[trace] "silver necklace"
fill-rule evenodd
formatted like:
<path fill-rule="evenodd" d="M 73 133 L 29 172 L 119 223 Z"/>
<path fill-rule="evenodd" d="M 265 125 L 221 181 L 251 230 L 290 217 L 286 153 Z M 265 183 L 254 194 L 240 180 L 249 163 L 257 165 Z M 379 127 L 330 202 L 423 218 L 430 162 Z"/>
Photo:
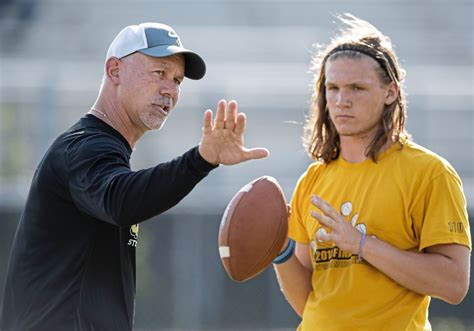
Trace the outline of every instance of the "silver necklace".
<path fill-rule="evenodd" d="M 103 116 L 104 118 L 108 119 L 108 118 L 107 114 L 102 111 L 97 109 L 94 107 L 92 107 L 91 110 L 96 112 Z"/>
<path fill-rule="evenodd" d="M 93 111 L 103 116 L 105 122 L 110 126 L 117 131 L 118 131 L 112 123 L 108 117 L 106 113 L 100 110 L 95 108 L 96 107 L 91 107 L 91 111 Z"/>

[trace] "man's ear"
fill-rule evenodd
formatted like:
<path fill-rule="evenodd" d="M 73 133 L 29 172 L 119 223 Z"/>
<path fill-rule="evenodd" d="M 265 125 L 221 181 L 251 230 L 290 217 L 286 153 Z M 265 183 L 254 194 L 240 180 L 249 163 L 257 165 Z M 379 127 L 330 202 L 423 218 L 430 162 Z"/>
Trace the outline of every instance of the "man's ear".
<path fill-rule="evenodd" d="M 120 75 L 119 75 L 121 64 L 121 60 L 117 58 L 113 57 L 111 57 L 106 61 L 105 68 L 107 78 L 115 85 L 116 85 L 120 83 Z"/>
<path fill-rule="evenodd" d="M 397 98 L 399 93 L 399 89 L 398 85 L 394 82 L 392 80 L 388 86 L 385 99 L 385 105 L 389 105 L 393 103 Z"/>

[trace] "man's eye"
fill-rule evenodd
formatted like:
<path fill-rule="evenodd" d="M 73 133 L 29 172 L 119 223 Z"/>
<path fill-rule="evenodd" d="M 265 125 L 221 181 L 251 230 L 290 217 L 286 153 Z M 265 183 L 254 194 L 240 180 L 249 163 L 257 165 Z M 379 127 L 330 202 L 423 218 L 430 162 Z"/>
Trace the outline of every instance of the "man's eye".
<path fill-rule="evenodd" d="M 178 86 L 181 85 L 182 81 L 178 79 L 175 79 L 175 82 Z"/>
<path fill-rule="evenodd" d="M 164 76 L 165 72 L 162 70 L 158 70 L 154 72 L 157 73 L 160 77 L 163 76 Z"/>

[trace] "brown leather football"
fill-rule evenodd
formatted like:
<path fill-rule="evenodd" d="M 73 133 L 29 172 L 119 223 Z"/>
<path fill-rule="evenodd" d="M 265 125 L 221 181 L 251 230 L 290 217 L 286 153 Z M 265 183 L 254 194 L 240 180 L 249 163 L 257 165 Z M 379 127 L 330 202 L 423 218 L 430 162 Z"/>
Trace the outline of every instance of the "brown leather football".
<path fill-rule="evenodd" d="M 223 215 L 220 225 L 218 241 L 220 257 L 226 271 L 233 281 L 243 282 L 256 276 L 267 268 L 278 254 L 282 247 L 288 232 L 288 217 L 287 204 L 284 193 L 276 179 L 270 176 L 263 176 L 254 180 L 243 187 L 237 192 L 229 203 Z"/>

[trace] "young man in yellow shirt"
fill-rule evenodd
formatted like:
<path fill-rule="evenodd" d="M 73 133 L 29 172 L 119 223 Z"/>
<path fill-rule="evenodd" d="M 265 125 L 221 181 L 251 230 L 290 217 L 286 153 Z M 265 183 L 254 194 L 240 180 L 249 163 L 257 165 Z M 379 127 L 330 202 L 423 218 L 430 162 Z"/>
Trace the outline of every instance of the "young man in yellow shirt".
<path fill-rule="evenodd" d="M 305 137 L 308 152 L 315 161 L 299 179 L 292 199 L 289 226 L 289 238 L 274 263 L 279 283 L 289 303 L 302 318 L 298 331 L 335 330 L 432 330 L 428 318 L 428 308 L 431 295 L 454 305 L 462 301 L 468 290 L 471 241 L 465 200 L 460 179 L 453 167 L 443 158 L 411 141 L 405 129 L 406 103 L 403 87 L 404 71 L 400 67 L 389 39 L 369 23 L 350 15 L 338 17 L 348 26 L 324 49 L 320 48 L 313 60 L 315 75 L 311 110 Z"/>

